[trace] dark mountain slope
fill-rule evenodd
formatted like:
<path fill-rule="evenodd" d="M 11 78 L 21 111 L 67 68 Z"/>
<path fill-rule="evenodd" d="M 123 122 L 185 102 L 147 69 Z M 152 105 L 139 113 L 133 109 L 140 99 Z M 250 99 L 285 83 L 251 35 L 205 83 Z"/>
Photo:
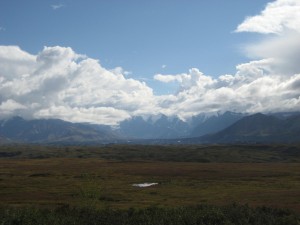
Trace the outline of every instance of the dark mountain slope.
<path fill-rule="evenodd" d="M 206 142 L 224 143 L 247 142 L 268 142 L 272 143 L 281 142 L 300 142 L 300 116 L 296 116 L 285 119 L 280 119 L 276 117 L 259 113 L 249 116 L 245 117 L 235 123 L 227 128 L 215 134 L 211 135 L 204 136 L 200 139 Z"/>
<path fill-rule="evenodd" d="M 194 128 L 191 134 L 191 137 L 198 137 L 206 134 L 215 133 L 224 129 L 236 122 L 245 116 L 244 114 L 238 113 L 229 112 L 225 112 L 225 113 L 221 115 L 213 116 L 209 118 L 202 123 L 201 123 Z"/>
<path fill-rule="evenodd" d="M 119 138 L 114 132 L 105 130 L 97 129 L 91 126 L 86 124 L 72 123 L 56 119 L 25 120 L 20 117 L 15 117 L 8 120 L 1 121 L 0 131 L 0 135 L 7 138 L 17 142 L 34 143 L 43 143 L 76 142 L 100 142 L 114 140 Z"/>
<path fill-rule="evenodd" d="M 259 113 L 243 118 L 237 122 L 230 126 L 222 132 L 221 133 L 223 134 L 228 133 L 232 135 L 251 136 L 255 135 L 262 136 L 267 136 L 276 132 L 278 132 L 278 129 L 282 126 L 283 122 L 283 121 L 279 119 L 272 116 L 269 116 Z"/>

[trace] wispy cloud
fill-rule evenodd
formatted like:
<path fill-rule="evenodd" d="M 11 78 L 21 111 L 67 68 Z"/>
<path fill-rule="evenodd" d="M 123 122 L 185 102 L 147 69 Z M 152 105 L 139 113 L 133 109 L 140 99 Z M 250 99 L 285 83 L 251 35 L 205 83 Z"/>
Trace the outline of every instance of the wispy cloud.
<path fill-rule="evenodd" d="M 61 8 L 65 6 L 64 4 L 55 4 L 50 6 L 52 7 L 51 8 L 54 10 L 60 9 Z"/>
<path fill-rule="evenodd" d="M 0 32 L 3 31 L 7 30 L 3 27 L 0 27 Z"/>

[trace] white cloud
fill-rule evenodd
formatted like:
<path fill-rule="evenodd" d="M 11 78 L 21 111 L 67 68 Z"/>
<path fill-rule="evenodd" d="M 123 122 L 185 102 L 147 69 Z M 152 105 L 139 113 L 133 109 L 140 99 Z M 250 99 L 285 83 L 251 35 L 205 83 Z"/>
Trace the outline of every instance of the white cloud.
<path fill-rule="evenodd" d="M 253 58 L 262 59 L 272 58 L 278 62 L 273 65 L 273 69 L 276 69 L 276 72 L 281 74 L 292 75 L 296 73 L 300 73 L 300 67 L 299 63 L 300 57 L 300 4 L 300 0 L 278 0 L 267 4 L 265 9 L 259 15 L 247 18 L 243 23 L 238 26 L 237 31 L 240 32 L 255 32 L 265 34 L 271 33 L 276 35 L 269 36 L 268 34 L 263 40 L 250 44 L 245 47 L 245 51 L 247 55 Z"/>
<path fill-rule="evenodd" d="M 182 80 L 182 75 L 168 75 L 156 74 L 155 76 L 154 74 L 154 79 L 165 83 L 174 82 L 174 81 L 181 82 Z"/>
<path fill-rule="evenodd" d="M 48 117 L 61 118 L 73 121 L 83 121 L 108 124 L 114 124 L 139 112 L 147 112 L 151 109 L 155 108 L 154 97 L 151 89 L 145 83 L 132 79 L 127 79 L 122 75 L 123 70 L 120 68 L 109 70 L 102 67 L 97 60 L 85 57 L 77 54 L 70 48 L 58 47 L 45 47 L 41 52 L 36 55 L 31 55 L 14 46 L 1 46 L 0 49 L 0 104 L 4 104 L 0 110 L 1 116 L 4 110 L 15 111 L 22 116 L 31 117 Z M 4 103 L 10 100 L 25 106 L 21 108 L 14 108 Z"/>
<path fill-rule="evenodd" d="M 112 107 L 80 107 L 60 106 L 51 106 L 50 108 L 46 108 L 38 111 L 33 115 L 37 118 L 58 118 L 69 121 L 85 122 L 90 123 L 97 123 L 113 125 L 114 124 L 121 119 L 126 119 L 130 117 L 130 116 L 126 111 L 117 109 Z"/>
<path fill-rule="evenodd" d="M 64 4 L 54 4 L 56 5 L 51 5 L 51 7 L 54 11 L 55 10 L 59 9 L 65 6 Z"/>
<path fill-rule="evenodd" d="M 255 16 L 246 18 L 246 20 L 237 27 L 236 32 L 256 32 L 266 34 L 271 34 L 269 33 L 278 34 L 285 34 L 287 31 L 298 32 L 300 31 L 300 18 L 299 14 L 300 10 L 300 0 L 278 0 L 267 4 L 266 8 L 262 11 L 260 15 Z"/>
<path fill-rule="evenodd" d="M 15 114 L 18 110 L 25 109 L 27 108 L 23 105 L 11 99 L 9 99 L 5 101 L 0 104 L 0 109 L 2 116 L 13 116 L 17 114 Z"/>
<path fill-rule="evenodd" d="M 299 100 L 300 102 L 300 74 L 296 74 L 292 76 L 288 76 L 285 74 L 276 74 L 276 61 L 269 59 L 264 59 L 243 64 L 237 66 L 237 73 L 234 75 L 223 75 L 215 79 L 209 76 L 203 74 L 196 69 L 190 70 L 188 74 L 172 75 L 166 75 L 166 78 L 162 75 L 156 76 L 156 79 L 166 82 L 175 81 L 179 83 L 179 91 L 176 95 L 163 96 L 158 100 L 163 113 L 180 115 L 178 116 L 185 118 L 204 112 L 226 111 L 249 112 L 249 113 L 300 110 Z"/>
<path fill-rule="evenodd" d="M 288 34 L 284 36 L 281 36 L 264 39 L 263 41 L 255 43 L 250 44 L 244 48 L 246 52 L 250 57 L 257 58 L 265 58 L 263 59 L 271 58 L 277 61 L 276 65 L 273 65 L 274 69 L 276 69 L 276 72 L 284 74 L 292 75 L 300 72 L 300 66 L 299 62 L 300 58 L 300 34 L 292 34 Z"/>
<path fill-rule="evenodd" d="M 300 4 L 300 0 L 278 0 L 268 4 L 264 10 L 257 16 L 249 17 L 237 27 L 236 32 L 255 32 L 265 34 L 273 34 L 272 36 L 268 35 L 260 41 L 250 44 L 245 47 L 245 52 L 249 57 L 259 59 L 272 59 L 277 62 L 272 64 L 274 74 L 275 73 L 283 75 L 284 74 L 290 76 L 297 73 L 300 73 L 300 67 L 299 63 L 300 57 Z"/>
<path fill-rule="evenodd" d="M 191 87 L 195 85 L 204 86 L 213 84 L 213 82 L 214 82 L 212 78 L 208 76 L 206 76 L 196 68 L 191 68 L 193 69 L 190 69 L 188 74 L 184 73 L 176 75 L 166 75 L 158 74 L 154 75 L 154 79 L 165 83 L 173 82 L 177 82 L 180 83 L 182 89 L 190 88 Z"/>
<path fill-rule="evenodd" d="M 21 50 L 19 47 L 15 46 L 1 46 L 0 51 L 0 69 L 1 67 L 0 74 L 1 78 L 11 80 L 17 76 L 24 74 L 30 73 L 33 69 L 33 65 L 34 65 L 36 59 L 35 56 L 33 56 Z"/>
<path fill-rule="evenodd" d="M 3 31 L 7 30 L 3 27 L 0 27 L 0 32 Z"/>

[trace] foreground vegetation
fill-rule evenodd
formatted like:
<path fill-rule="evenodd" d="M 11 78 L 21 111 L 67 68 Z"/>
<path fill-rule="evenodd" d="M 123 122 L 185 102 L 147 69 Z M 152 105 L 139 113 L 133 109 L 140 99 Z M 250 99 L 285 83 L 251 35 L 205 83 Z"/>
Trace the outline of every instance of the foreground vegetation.
<path fill-rule="evenodd" d="M 235 224 L 246 225 L 298 225 L 300 222 L 300 217 L 288 210 L 265 208 L 267 207 L 252 208 L 246 205 L 237 205 L 232 205 L 219 207 L 204 205 L 192 207 L 160 208 L 135 209 L 131 208 L 127 210 L 117 210 L 107 209 L 97 210 L 93 208 L 70 208 L 66 206 L 54 209 L 28 208 L 19 208 L 0 209 L 0 220 L 2 225 L 12 225 L 16 224 L 33 225 L 48 225 L 62 224 L 85 225 L 92 225 L 96 224 L 103 225 L 171 225 L 231 225 Z"/>
<path fill-rule="evenodd" d="M 244 224 L 299 224 L 300 202 L 300 147 L 293 145 L 278 145 L 190 146 L 152 146 L 108 145 L 110 146 L 92 147 L 76 146 L 72 147 L 30 146 L 0 146 L 0 224 L 129 224 L 154 224 Z M 132 185 L 146 182 L 158 184 L 144 189 Z"/>
<path fill-rule="evenodd" d="M 110 160 L 127 161 L 156 161 L 189 162 L 193 162 L 208 163 L 212 162 L 217 163 L 232 163 L 239 162 L 239 163 L 282 162 L 300 162 L 300 145 L 244 145 L 160 145 L 119 145 L 109 144 L 111 145 L 97 146 L 44 146 L 20 145 L 0 146 L 0 158 L 13 158 L 17 159 L 28 158 L 32 159 L 55 158 L 94 158 Z"/>

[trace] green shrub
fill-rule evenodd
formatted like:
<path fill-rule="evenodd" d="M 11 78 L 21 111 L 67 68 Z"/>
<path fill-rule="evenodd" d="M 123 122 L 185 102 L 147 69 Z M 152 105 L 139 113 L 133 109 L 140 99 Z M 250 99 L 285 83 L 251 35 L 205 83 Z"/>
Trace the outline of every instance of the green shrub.
<path fill-rule="evenodd" d="M 153 225 L 241 225 L 299 225 L 300 218 L 296 213 L 283 209 L 275 209 L 263 207 L 257 208 L 252 208 L 247 205 L 240 205 L 234 204 L 229 206 L 219 207 L 206 205 L 202 205 L 191 207 L 167 208 L 159 208 L 155 207 L 143 209 L 139 209 L 131 208 L 127 210 L 122 210 L 104 209 L 98 210 L 91 208 L 74 208 L 65 206 L 53 209 L 31 208 L 0 208 L 0 225 L 58 225 L 62 224 L 85 225 Z"/>

